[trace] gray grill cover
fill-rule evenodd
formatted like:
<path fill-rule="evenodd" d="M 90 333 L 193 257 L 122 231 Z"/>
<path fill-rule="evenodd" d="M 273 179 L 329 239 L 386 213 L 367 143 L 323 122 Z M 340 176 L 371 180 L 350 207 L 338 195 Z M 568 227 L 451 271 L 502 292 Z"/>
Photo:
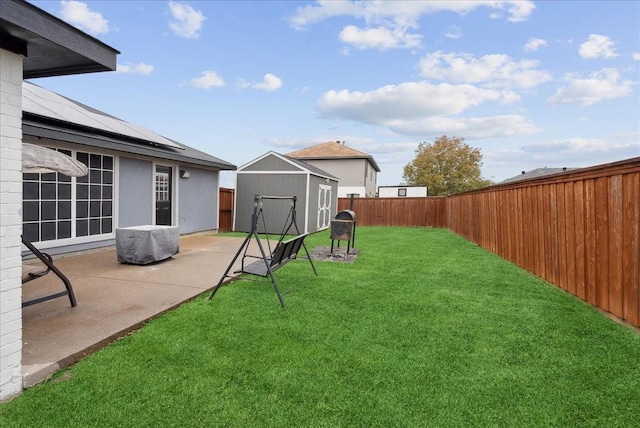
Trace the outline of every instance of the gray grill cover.
<path fill-rule="evenodd" d="M 143 265 L 166 259 L 179 252 L 179 228 L 176 226 L 163 226 L 143 225 L 116 229 L 116 246 L 118 261 L 121 263 L 126 263 Z"/>

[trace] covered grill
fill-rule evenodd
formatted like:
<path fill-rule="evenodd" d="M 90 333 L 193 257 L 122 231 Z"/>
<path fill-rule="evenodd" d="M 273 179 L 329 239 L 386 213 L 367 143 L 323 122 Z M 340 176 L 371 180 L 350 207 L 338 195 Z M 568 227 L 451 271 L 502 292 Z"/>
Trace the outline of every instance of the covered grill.
<path fill-rule="evenodd" d="M 342 210 L 336 214 L 335 218 L 331 221 L 331 252 L 333 255 L 334 241 L 338 240 L 338 248 L 341 241 L 347 241 L 347 254 L 349 254 L 350 248 L 355 245 L 356 214 L 351 210 Z"/>

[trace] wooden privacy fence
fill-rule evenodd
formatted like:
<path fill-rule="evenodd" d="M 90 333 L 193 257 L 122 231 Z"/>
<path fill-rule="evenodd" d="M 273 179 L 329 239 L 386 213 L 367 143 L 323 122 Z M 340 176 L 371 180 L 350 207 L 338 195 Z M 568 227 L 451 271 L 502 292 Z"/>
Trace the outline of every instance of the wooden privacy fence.
<path fill-rule="evenodd" d="M 442 198 L 354 198 L 353 209 L 356 213 L 358 225 L 370 225 L 432 227 L 444 227 L 520 266 L 540 277 L 631 324 L 640 327 L 640 157 L 623 161 L 520 182 L 504 184 Z M 349 208 L 350 199 L 339 198 L 338 210 Z"/>

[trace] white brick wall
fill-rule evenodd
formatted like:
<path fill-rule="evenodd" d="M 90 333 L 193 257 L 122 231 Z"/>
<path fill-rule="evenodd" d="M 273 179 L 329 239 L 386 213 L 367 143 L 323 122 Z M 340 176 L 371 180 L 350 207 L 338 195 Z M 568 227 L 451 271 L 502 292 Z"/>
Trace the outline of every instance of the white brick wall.
<path fill-rule="evenodd" d="M 23 60 L 21 56 L 0 49 L 0 401 L 6 400 L 22 392 L 22 370 L 21 366 L 22 350 L 21 263 L 21 220 L 22 192 L 21 155 L 22 133 L 22 96 L 21 91 L 23 76 Z"/>

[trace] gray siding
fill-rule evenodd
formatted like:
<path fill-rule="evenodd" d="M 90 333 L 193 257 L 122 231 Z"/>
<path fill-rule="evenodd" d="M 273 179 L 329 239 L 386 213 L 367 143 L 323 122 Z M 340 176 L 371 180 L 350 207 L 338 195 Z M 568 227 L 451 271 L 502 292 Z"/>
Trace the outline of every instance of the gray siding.
<path fill-rule="evenodd" d="M 276 156 L 270 155 L 250 165 L 243 169 L 245 171 L 301 171 L 300 168 L 290 163 L 284 161 Z"/>
<path fill-rule="evenodd" d="M 179 205 L 178 210 L 179 219 L 178 223 L 181 234 L 199 232 L 209 230 L 213 230 L 218 228 L 218 208 L 219 204 L 217 192 L 218 190 L 218 173 L 210 171 L 183 166 L 179 168 L 189 171 L 192 175 L 187 179 L 178 178 Z"/>
<path fill-rule="evenodd" d="M 339 185 L 342 187 L 364 187 L 366 194 L 360 196 L 374 197 L 377 190 L 377 173 L 373 167 L 367 159 L 326 159 L 322 160 L 306 160 L 306 162 L 315 166 L 340 179 Z"/>
<path fill-rule="evenodd" d="M 126 227 L 153 224 L 153 206 L 152 181 L 154 176 L 153 163 L 149 161 L 121 157 L 119 163 L 119 206 L 117 227 Z"/>
<path fill-rule="evenodd" d="M 365 186 L 365 165 L 367 161 L 363 159 L 330 159 L 326 160 L 307 160 L 307 162 L 321 169 L 334 176 L 339 178 L 340 182 L 340 186 L 347 187 L 352 187 Z"/>
<path fill-rule="evenodd" d="M 251 229 L 251 219 L 254 208 L 254 201 L 255 195 L 283 196 L 297 196 L 296 208 L 297 214 L 296 218 L 300 232 L 304 232 L 305 228 L 304 221 L 306 214 L 305 202 L 306 198 L 306 188 L 307 174 L 279 174 L 275 173 L 265 174 L 258 173 L 248 174 L 239 171 L 237 175 L 235 225 L 234 230 L 248 233 Z M 276 200 L 264 200 L 263 210 L 267 233 L 280 234 L 285 225 L 290 208 L 290 201 Z M 258 230 L 261 234 L 266 231 L 261 219 Z"/>

